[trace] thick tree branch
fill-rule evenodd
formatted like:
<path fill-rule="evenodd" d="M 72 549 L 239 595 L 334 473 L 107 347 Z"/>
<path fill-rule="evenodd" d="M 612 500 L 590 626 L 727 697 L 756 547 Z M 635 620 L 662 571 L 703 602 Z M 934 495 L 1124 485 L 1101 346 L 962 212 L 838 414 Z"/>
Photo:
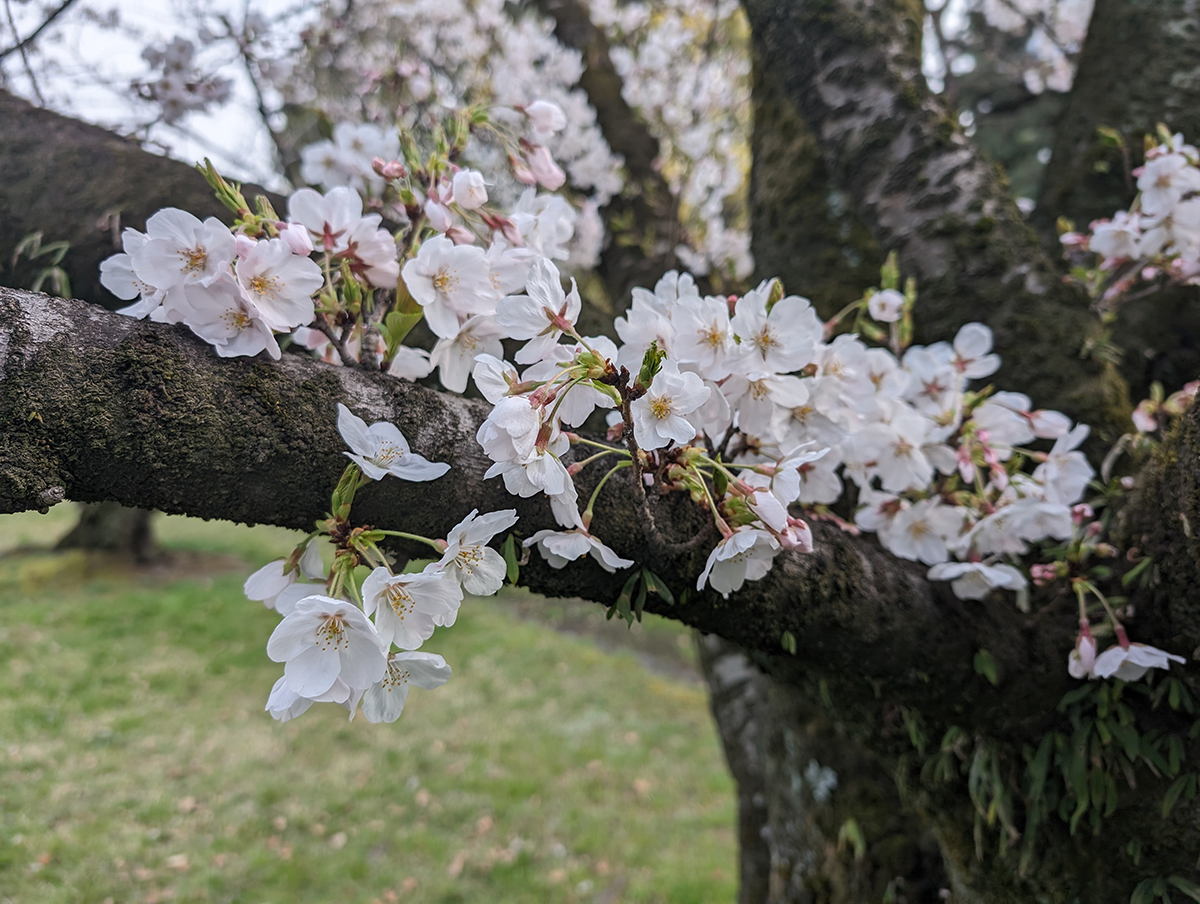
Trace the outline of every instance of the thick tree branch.
<path fill-rule="evenodd" d="M 758 54 L 770 61 L 783 89 L 819 139 L 831 178 L 850 192 L 857 211 L 884 250 L 898 250 L 904 272 L 916 275 L 927 302 L 920 305 L 918 318 L 923 339 L 949 337 L 961 323 L 977 318 L 991 326 L 1006 363 L 996 382 L 1098 426 L 1124 427 L 1126 402 L 1123 383 L 1097 361 L 1079 358 L 1080 345 L 1095 327 L 1084 297 L 1064 283 L 1020 214 L 1001 174 L 963 135 L 941 101 L 929 93 L 919 69 L 919 46 L 923 7 L 911 0 L 744 0 Z"/>
<path fill-rule="evenodd" d="M 441 537 L 471 509 L 518 508 L 523 536 L 553 524 L 545 499 L 521 500 L 506 494 L 500 481 L 481 479 L 488 463 L 473 436 L 488 406 L 357 369 L 328 366 L 296 354 L 280 361 L 223 359 L 181 327 L 133 321 L 82 303 L 0 289 L 0 421 L 5 425 L 0 455 L 0 512 L 43 507 L 57 495 L 81 501 L 114 501 L 167 512 L 307 529 L 326 511 L 329 493 L 346 463 L 334 424 L 339 400 L 366 417 L 395 421 L 421 454 L 452 465 L 451 475 L 429 485 L 390 480 L 371 485 L 354 513 L 356 521 Z M 727 602 L 705 591 L 672 608 L 652 599 L 649 608 L 767 654 L 778 654 L 784 630 L 798 638 L 798 659 L 811 669 L 849 677 L 849 684 L 871 696 L 863 677 L 888 683 L 891 691 L 933 711 L 954 709 L 971 677 L 970 660 L 984 639 L 1017 681 L 1060 683 L 1062 637 L 1028 630 L 1007 599 L 969 607 L 923 579 L 924 568 L 896 560 L 874 543 L 818 525 L 819 547 L 813 555 L 781 554 L 767 579 L 752 583 Z M 664 577 L 677 592 L 694 584 L 709 550 L 703 545 L 678 556 L 652 551 L 633 487 L 614 478 L 596 505 L 596 532 L 618 551 Z M 627 575 L 608 575 L 589 561 L 553 572 L 535 554 L 521 581 L 540 593 L 612 603 Z M 657 522 L 671 533 L 667 540 L 686 541 L 703 528 L 704 516 L 683 493 L 653 500 Z M 604 469 L 594 465 L 577 478 L 583 496 Z M 999 698 L 979 703 L 981 719 L 998 719 Z M 1005 719 L 1026 720 L 1018 704 Z"/>
<path fill-rule="evenodd" d="M 11 285 L 28 284 L 29 263 L 22 260 L 14 271 L 10 256 L 25 235 L 42 230 L 45 242 L 67 240 L 71 245 L 63 263 L 75 295 L 113 308 L 125 305 L 99 284 L 99 262 L 120 250 L 119 232 L 122 227 L 144 228 L 146 219 L 163 207 L 177 206 L 202 218 L 213 216 L 229 221 L 229 212 L 219 203 L 202 175 L 186 164 L 147 153 L 138 144 L 103 129 L 55 114 L 0 91 L 0 160 L 4 173 L 0 189 L 0 282 Z M 246 185 L 245 195 L 267 194 L 280 212 L 284 209 L 281 199 L 253 185 Z"/>

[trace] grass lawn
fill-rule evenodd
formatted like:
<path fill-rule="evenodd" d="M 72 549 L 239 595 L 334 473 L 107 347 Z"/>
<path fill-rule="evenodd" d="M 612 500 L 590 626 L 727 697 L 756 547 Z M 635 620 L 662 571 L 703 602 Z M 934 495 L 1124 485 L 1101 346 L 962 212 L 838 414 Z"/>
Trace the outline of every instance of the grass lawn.
<path fill-rule="evenodd" d="M 454 667 L 452 681 L 436 691 L 414 690 L 401 721 L 389 726 L 347 721 L 344 709 L 323 704 L 283 726 L 261 709 L 281 667 L 267 660 L 263 647 L 278 617 L 240 594 L 248 571 L 286 552 L 296 537 L 287 531 L 160 517 L 155 532 L 174 553 L 172 567 L 134 570 L 80 553 L 56 554 L 12 548 L 50 541 L 70 524 L 74 514 L 64 505 L 47 515 L 0 516 L 0 904 L 202 901 L 253 904 L 339 902 L 729 902 L 735 898 L 736 860 L 732 788 L 698 682 L 647 669 L 646 656 L 687 646 L 682 629 L 661 620 L 635 633 L 632 648 L 624 625 L 604 622 L 600 607 L 543 602 L 518 591 L 500 599 L 467 601 L 454 629 L 440 630 L 429 645 Z M 543 615 L 587 636 L 572 636 L 545 623 Z"/>

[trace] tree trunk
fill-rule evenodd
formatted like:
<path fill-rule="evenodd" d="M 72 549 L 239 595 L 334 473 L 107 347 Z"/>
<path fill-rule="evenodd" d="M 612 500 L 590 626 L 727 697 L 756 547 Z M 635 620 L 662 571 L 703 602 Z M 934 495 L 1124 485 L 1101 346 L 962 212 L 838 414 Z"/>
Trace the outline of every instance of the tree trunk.
<path fill-rule="evenodd" d="M 849 904 L 856 901 L 933 902 L 948 884 L 935 838 L 902 804 L 894 778 L 875 755 L 851 739 L 804 690 L 765 673 L 744 650 L 714 635 L 696 637 L 700 664 L 710 688 L 710 703 L 738 793 L 740 872 L 739 904 Z"/>
<path fill-rule="evenodd" d="M 152 529 L 152 511 L 125 507 L 113 502 L 81 504 L 78 523 L 56 543 L 56 549 L 83 549 L 107 551 L 130 556 L 137 562 L 142 564 L 152 561 L 157 551 Z"/>
<path fill-rule="evenodd" d="M 1153 133 L 1160 122 L 1194 142 L 1200 139 L 1200 8 L 1191 0 L 1097 0 L 1075 81 L 1056 134 L 1053 155 L 1045 171 L 1035 218 L 1045 233 L 1053 234 L 1056 217 L 1067 217 L 1081 230 L 1096 218 L 1108 218 L 1131 203 L 1137 190 L 1128 170 L 1142 163 L 1143 136 Z M 1200 375 L 1200 288 L 1192 287 L 1163 291 L 1148 300 L 1126 306 L 1112 332 L 1125 353 L 1121 366 L 1135 399 L 1146 398 L 1153 380 L 1175 389 Z M 1118 148 L 1104 142 L 1096 130 L 1101 126 L 1119 131 L 1131 155 L 1127 161 Z"/>

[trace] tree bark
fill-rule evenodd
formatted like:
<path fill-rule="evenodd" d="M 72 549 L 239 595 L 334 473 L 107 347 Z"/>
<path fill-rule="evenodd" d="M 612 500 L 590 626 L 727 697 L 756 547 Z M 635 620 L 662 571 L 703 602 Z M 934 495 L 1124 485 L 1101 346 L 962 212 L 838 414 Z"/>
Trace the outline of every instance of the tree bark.
<path fill-rule="evenodd" d="M 1102 362 L 1075 357 L 1084 339 L 1097 331 L 1084 296 L 1064 282 L 1017 208 L 1003 176 L 962 134 L 952 114 L 927 90 L 918 63 L 923 6 L 910 0 L 744 0 L 758 55 L 769 60 L 784 92 L 818 138 L 831 179 L 848 190 L 855 209 L 884 251 L 897 250 L 903 272 L 916 276 L 922 297 L 918 307 L 919 340 L 951 337 L 962 323 L 976 319 L 990 326 L 1005 363 L 995 381 L 1085 421 L 1114 438 L 1128 425 L 1128 403 L 1122 379 Z"/>

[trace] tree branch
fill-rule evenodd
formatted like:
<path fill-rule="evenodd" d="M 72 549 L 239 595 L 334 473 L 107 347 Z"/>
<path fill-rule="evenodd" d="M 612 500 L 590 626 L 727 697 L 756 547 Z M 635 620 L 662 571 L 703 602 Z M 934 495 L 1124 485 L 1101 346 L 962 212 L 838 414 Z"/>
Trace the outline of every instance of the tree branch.
<path fill-rule="evenodd" d="M 472 509 L 518 509 L 522 537 L 554 524 L 546 500 L 512 498 L 498 481 L 481 479 L 489 464 L 473 437 L 489 406 L 359 369 L 326 365 L 301 355 L 286 355 L 281 362 L 221 358 L 182 327 L 135 321 L 81 303 L 0 289 L 0 421 L 6 426 L 0 453 L 0 512 L 42 508 L 55 494 L 79 501 L 108 501 L 169 512 L 310 530 L 327 509 L 329 493 L 346 465 L 335 424 L 338 401 L 371 420 L 393 420 L 422 455 L 452 464 L 452 475 L 430 484 L 388 480 L 372 485 L 354 511 L 355 521 L 440 537 Z M 969 607 L 923 577 L 924 568 L 896 560 L 874 543 L 817 524 L 818 548 L 813 554 L 782 553 L 767 579 L 752 583 L 728 602 L 711 592 L 693 593 L 687 603 L 670 607 L 651 596 L 647 608 L 772 656 L 780 653 L 781 634 L 791 631 L 805 667 L 848 677 L 860 693 L 864 675 L 934 710 L 958 706 L 961 686 L 971 680 L 970 661 L 984 634 L 998 661 L 1038 683 L 1058 683 L 1065 638 L 1050 632 L 1027 633 L 1009 600 Z M 665 578 L 677 593 L 694 584 L 709 550 L 698 546 L 675 555 L 649 543 L 638 493 L 623 473 L 609 482 L 596 505 L 596 531 L 612 548 Z M 628 574 L 607 574 L 588 560 L 555 572 L 534 555 L 521 580 L 536 592 L 613 603 Z M 684 541 L 699 532 L 706 517 L 680 492 L 650 501 L 667 541 Z M 589 493 L 604 469 L 595 465 L 577 477 L 581 495 Z"/>

